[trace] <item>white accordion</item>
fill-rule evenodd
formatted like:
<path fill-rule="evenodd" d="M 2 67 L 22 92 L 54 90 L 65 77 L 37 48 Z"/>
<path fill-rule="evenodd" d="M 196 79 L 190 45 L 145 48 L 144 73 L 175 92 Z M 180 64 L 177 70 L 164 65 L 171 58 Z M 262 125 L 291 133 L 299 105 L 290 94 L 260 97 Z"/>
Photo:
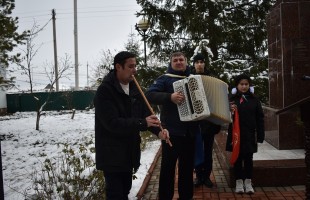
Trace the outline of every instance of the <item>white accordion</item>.
<path fill-rule="evenodd" d="M 232 122 L 230 110 L 229 106 L 228 93 L 228 85 L 224 82 L 219 79 L 210 76 L 200 75 L 192 75 L 181 80 L 174 82 L 173 85 L 174 91 L 183 93 L 185 96 L 185 100 L 178 107 L 179 116 L 181 121 L 186 121 L 207 120 L 219 125 L 227 124 Z"/>

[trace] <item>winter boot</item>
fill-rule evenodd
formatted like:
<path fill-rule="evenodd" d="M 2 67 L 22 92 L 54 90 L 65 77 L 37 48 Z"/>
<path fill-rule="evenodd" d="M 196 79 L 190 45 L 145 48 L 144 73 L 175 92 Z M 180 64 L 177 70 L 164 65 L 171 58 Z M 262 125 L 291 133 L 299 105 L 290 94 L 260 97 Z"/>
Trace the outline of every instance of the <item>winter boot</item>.
<path fill-rule="evenodd" d="M 236 179 L 236 187 L 235 192 L 239 194 L 245 193 L 244 192 L 244 187 L 243 180 L 242 179 L 238 179 L 237 181 Z"/>
<path fill-rule="evenodd" d="M 196 178 L 193 183 L 195 187 L 199 187 L 199 186 L 203 185 L 204 182 L 205 181 L 200 178 Z"/>
<path fill-rule="evenodd" d="M 209 177 L 208 177 L 204 179 L 204 185 L 209 188 L 212 188 L 213 186 L 213 184 Z"/>
<path fill-rule="evenodd" d="M 253 190 L 251 179 L 245 179 L 244 183 L 245 185 L 245 192 L 248 194 L 254 194 L 254 188 Z"/>

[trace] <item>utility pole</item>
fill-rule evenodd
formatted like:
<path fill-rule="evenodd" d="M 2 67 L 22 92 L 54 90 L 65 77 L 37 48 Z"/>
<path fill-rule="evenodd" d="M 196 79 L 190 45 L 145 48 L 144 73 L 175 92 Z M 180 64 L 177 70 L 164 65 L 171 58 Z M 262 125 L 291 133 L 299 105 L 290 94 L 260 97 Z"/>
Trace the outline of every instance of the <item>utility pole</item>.
<path fill-rule="evenodd" d="M 89 85 L 89 81 L 88 70 L 88 66 L 89 66 L 87 61 L 87 88 Z"/>
<path fill-rule="evenodd" d="M 56 17 L 55 9 L 52 9 L 52 13 L 53 27 L 53 36 L 54 52 L 54 56 L 55 72 L 56 88 L 56 92 L 60 91 L 59 90 L 59 86 L 58 69 L 57 52 L 57 48 L 56 35 L 56 22 L 55 22 L 56 20 L 55 15 Z"/>
<path fill-rule="evenodd" d="M 0 198 L 1 200 L 4 199 L 4 194 L 3 179 L 2 164 L 2 158 L 1 151 L 2 153 L 1 148 L 1 139 L 0 142 L 0 171 L 1 169 L 0 174 Z"/>
<path fill-rule="evenodd" d="M 78 54 L 78 40 L 77 23 L 77 0 L 74 0 L 74 45 L 75 49 L 74 47 L 75 53 L 75 90 L 78 90 L 79 88 L 79 77 Z"/>

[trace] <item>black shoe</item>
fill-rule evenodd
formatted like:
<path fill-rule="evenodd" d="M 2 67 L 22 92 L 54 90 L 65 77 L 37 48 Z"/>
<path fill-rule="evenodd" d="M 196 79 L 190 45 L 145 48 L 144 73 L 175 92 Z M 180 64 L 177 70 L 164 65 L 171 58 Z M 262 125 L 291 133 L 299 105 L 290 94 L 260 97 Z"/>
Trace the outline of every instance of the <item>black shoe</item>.
<path fill-rule="evenodd" d="M 209 188 L 212 188 L 213 186 L 213 184 L 211 180 L 209 179 L 211 178 L 206 178 L 204 181 L 204 185 Z"/>
<path fill-rule="evenodd" d="M 204 181 L 198 178 L 197 177 L 194 181 L 194 185 L 195 187 L 199 187 L 199 186 L 203 185 Z"/>

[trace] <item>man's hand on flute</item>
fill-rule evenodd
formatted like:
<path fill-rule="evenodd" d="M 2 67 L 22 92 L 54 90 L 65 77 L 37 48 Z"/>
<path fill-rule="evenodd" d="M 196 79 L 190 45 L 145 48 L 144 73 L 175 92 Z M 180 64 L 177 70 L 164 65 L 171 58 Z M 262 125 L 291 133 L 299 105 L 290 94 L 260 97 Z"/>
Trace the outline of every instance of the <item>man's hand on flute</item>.
<path fill-rule="evenodd" d="M 161 139 L 166 141 L 166 143 L 168 143 L 171 148 L 172 146 L 172 144 L 169 139 L 169 134 L 168 130 L 162 128 L 162 127 L 159 120 L 158 119 L 155 115 L 155 114 L 152 108 L 144 94 L 141 88 L 134 75 L 132 75 L 132 77 L 138 89 L 150 111 L 152 114 L 152 115 L 147 117 L 146 119 L 148 127 L 151 126 L 158 126 L 161 130 L 159 134 L 159 136 Z M 178 103 L 181 103 L 182 97 L 180 100 L 180 96 L 182 96 L 182 94 L 176 94 L 176 100 L 177 100 L 181 101 Z M 154 118 L 155 116 L 156 118 L 156 119 Z"/>
<path fill-rule="evenodd" d="M 156 115 L 151 115 L 145 118 L 147 123 L 147 127 L 159 127 L 160 125 L 160 121 L 157 117 Z"/>
<path fill-rule="evenodd" d="M 171 147 L 171 143 L 169 139 L 170 138 L 169 133 L 170 132 L 166 129 L 162 129 L 159 134 L 158 136 L 161 140 L 165 140 L 167 144 L 168 142 Z"/>

